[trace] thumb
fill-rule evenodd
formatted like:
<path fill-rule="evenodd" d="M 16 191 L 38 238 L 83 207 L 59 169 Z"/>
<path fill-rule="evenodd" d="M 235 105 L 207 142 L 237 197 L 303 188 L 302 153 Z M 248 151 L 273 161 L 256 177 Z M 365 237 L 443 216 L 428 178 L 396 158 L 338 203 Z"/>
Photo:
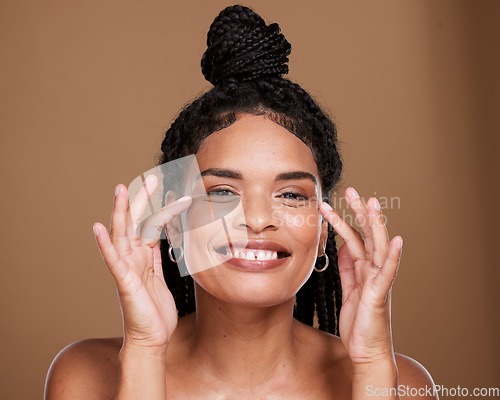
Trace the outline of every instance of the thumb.
<path fill-rule="evenodd" d="M 356 276 L 355 272 L 354 261 L 350 254 L 346 244 L 343 244 L 340 248 L 338 254 L 338 263 L 339 273 L 341 281 L 342 291 L 342 299 L 343 303 L 346 301 L 352 291 L 357 288 L 356 281 Z"/>
<path fill-rule="evenodd" d="M 155 275 L 159 275 L 162 279 L 164 278 L 163 274 L 162 261 L 161 252 L 159 246 L 159 242 L 157 242 L 157 243 L 153 248 L 153 263 L 154 271 Z"/>

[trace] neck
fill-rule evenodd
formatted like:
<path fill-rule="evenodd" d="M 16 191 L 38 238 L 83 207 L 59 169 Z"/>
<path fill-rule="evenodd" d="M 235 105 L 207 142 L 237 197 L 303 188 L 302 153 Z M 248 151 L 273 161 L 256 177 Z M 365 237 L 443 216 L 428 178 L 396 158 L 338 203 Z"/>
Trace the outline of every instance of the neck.
<path fill-rule="evenodd" d="M 268 307 L 259 307 L 243 305 L 228 304 L 212 296 L 195 283 L 196 305 L 197 312 L 195 317 L 190 356 L 198 365 L 206 365 L 211 375 L 219 377 L 226 382 L 231 382 L 238 386 L 250 385 L 254 386 L 266 382 L 281 382 L 283 377 L 295 366 L 294 362 L 296 353 L 295 344 L 293 310 L 295 297 L 284 303 Z"/>

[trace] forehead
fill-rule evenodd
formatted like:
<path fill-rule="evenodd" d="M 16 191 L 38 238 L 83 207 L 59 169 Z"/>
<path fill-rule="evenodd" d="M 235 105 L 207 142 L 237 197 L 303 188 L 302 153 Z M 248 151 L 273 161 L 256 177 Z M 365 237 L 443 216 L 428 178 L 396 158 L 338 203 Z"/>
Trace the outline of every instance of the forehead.
<path fill-rule="evenodd" d="M 204 140 L 196 156 L 200 170 L 208 168 L 227 168 L 241 171 L 245 178 L 247 177 L 268 175 L 273 177 L 280 172 L 299 170 L 309 172 L 318 177 L 318 169 L 310 148 L 301 140 L 280 125 L 274 122 L 263 115 L 257 116 L 243 113 L 235 123 L 228 127 L 213 133 Z"/>

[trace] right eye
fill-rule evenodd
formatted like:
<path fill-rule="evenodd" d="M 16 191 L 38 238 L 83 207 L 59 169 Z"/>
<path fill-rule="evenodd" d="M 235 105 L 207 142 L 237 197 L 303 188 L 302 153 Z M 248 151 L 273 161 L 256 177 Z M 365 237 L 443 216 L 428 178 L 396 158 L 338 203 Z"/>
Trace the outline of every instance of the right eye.
<path fill-rule="evenodd" d="M 229 189 L 227 188 L 216 188 L 216 189 L 209 191 L 206 193 L 210 196 L 231 196 L 236 194 Z"/>

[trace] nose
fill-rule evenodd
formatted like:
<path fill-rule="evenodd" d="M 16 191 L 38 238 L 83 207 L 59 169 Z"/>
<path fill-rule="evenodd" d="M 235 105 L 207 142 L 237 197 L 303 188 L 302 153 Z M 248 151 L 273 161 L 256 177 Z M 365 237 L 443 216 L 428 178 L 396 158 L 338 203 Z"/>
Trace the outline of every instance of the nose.
<path fill-rule="evenodd" d="M 246 229 L 251 232 L 256 234 L 265 231 L 274 231 L 280 226 L 281 222 L 273 206 L 272 199 L 264 195 L 248 194 L 242 197 L 241 201 L 243 208 L 243 213 L 237 222 L 237 226 L 241 229 Z"/>

